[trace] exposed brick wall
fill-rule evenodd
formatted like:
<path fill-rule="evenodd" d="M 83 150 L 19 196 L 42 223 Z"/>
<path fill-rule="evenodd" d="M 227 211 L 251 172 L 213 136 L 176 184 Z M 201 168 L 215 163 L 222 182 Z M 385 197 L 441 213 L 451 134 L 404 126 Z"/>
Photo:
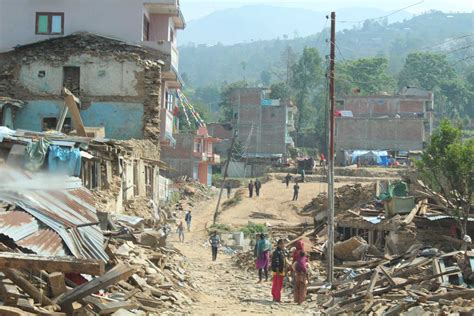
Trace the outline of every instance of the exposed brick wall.
<path fill-rule="evenodd" d="M 424 120 L 420 119 L 364 118 L 338 118 L 336 121 L 336 149 L 354 150 L 358 149 L 367 150 L 419 150 L 423 148 L 423 143 L 426 138 L 424 128 Z"/>
<path fill-rule="evenodd" d="M 425 101 L 430 101 L 430 100 L 422 97 L 408 96 L 377 96 L 373 97 L 349 97 L 339 100 L 345 102 L 342 104 L 338 102 L 337 110 L 348 110 L 352 111 L 355 117 L 372 117 L 389 116 L 393 117 L 397 114 L 403 115 L 405 113 L 425 113 Z"/>

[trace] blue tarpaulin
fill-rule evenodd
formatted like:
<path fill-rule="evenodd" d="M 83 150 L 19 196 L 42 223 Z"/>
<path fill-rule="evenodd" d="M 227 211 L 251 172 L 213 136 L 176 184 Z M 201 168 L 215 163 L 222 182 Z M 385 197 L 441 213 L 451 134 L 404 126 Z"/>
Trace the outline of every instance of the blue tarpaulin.
<path fill-rule="evenodd" d="M 387 151 L 373 151 L 361 150 L 357 150 L 353 152 L 352 151 L 351 157 L 352 163 L 356 165 L 358 158 L 370 159 L 375 161 L 377 165 L 388 166 L 389 164 L 389 156 Z"/>

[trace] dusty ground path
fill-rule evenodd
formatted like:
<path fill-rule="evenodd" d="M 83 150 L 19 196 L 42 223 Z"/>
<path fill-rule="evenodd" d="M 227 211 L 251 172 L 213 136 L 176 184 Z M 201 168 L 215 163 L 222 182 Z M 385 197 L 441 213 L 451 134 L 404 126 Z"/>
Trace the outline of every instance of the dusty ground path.
<path fill-rule="evenodd" d="M 299 306 L 293 303 L 288 295 L 284 295 L 282 304 L 273 303 L 271 295 L 271 282 L 257 284 L 257 274 L 242 271 L 232 264 L 230 256 L 220 252 L 216 262 L 211 262 L 211 251 L 209 247 L 203 247 L 207 240 L 206 227 L 212 220 L 217 198 L 199 204 L 193 211 L 193 219 L 191 232 L 185 232 L 185 243 L 178 242 L 175 233 L 170 238 L 170 242 L 181 251 L 189 260 L 189 270 L 192 276 L 203 292 L 199 297 L 199 301 L 190 308 L 190 314 L 195 315 L 311 315 L 313 311 L 305 311 L 304 306 Z"/>

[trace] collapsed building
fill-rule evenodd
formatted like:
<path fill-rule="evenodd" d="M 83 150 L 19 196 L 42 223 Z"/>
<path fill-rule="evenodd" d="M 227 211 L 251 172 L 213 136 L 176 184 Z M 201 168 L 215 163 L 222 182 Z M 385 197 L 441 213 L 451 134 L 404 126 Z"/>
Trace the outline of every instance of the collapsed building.
<path fill-rule="evenodd" d="M 125 202 L 138 198 L 145 198 L 159 203 L 160 184 L 166 187 L 167 180 L 159 176 L 159 168 L 166 165 L 160 161 L 160 92 L 161 72 L 167 57 L 155 51 L 127 44 L 123 42 L 87 33 L 79 33 L 20 47 L 2 56 L 2 80 L 0 84 L 0 93 L 20 100 L 15 106 L 3 107 L 1 114 L 3 121 L 11 122 L 11 128 L 17 131 L 9 139 L 3 138 L 2 148 L 11 148 L 13 154 L 21 153 L 37 138 L 47 139 L 60 148 L 89 147 L 89 156 L 82 158 L 81 176 L 86 187 L 92 190 L 108 190 L 112 187 L 116 190 L 105 198 L 105 210 L 111 212 L 123 212 Z M 65 110 L 64 86 L 81 97 L 76 104 L 79 110 L 77 115 L 72 111 Z M 78 134 L 79 128 L 75 120 L 83 121 L 85 136 L 69 138 Z M 62 132 L 72 134 L 68 138 L 58 134 Z M 16 161 L 7 157 L 4 161 Z M 51 134 L 54 129 L 58 135 Z M 167 197 L 165 193 L 161 200 Z"/>

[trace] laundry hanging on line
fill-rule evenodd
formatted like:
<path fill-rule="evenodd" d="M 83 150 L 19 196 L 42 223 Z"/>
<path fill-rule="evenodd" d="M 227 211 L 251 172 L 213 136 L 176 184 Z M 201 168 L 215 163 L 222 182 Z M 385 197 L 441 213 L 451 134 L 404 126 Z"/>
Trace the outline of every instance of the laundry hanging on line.
<path fill-rule="evenodd" d="M 81 156 L 79 148 L 64 148 L 54 145 L 49 146 L 48 161 L 48 166 L 50 171 L 54 173 L 58 173 L 65 174 L 72 176 L 80 176 L 81 166 Z"/>

